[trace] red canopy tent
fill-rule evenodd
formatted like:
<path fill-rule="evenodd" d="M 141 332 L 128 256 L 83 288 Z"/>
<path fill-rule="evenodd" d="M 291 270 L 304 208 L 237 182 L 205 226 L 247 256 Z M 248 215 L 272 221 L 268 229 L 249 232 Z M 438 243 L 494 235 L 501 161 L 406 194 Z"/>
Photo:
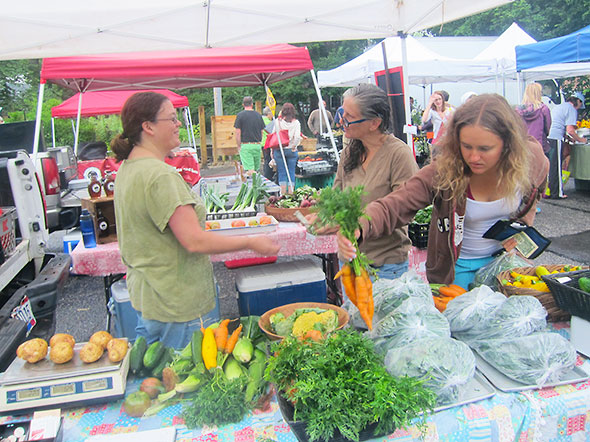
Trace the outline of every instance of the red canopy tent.
<path fill-rule="evenodd" d="M 88 117 L 102 115 L 119 114 L 126 100 L 133 94 L 142 91 L 134 90 L 122 90 L 120 91 L 94 91 L 85 93 L 80 113 L 80 117 Z M 80 92 L 73 96 L 62 103 L 52 108 L 51 113 L 52 118 L 76 118 L 79 110 Z M 153 91 L 167 96 L 176 108 L 188 107 L 189 103 L 188 98 L 165 89 L 158 89 Z"/>
<path fill-rule="evenodd" d="M 251 86 L 268 84 L 296 76 L 312 70 L 313 66 L 307 48 L 294 46 L 287 44 L 276 44 L 263 46 L 229 47 L 174 51 L 143 52 L 67 57 L 48 58 L 43 60 L 41 72 L 41 83 L 49 81 L 79 92 L 95 90 L 134 89 L 151 89 L 158 88 L 179 89 L 201 87 Z"/>

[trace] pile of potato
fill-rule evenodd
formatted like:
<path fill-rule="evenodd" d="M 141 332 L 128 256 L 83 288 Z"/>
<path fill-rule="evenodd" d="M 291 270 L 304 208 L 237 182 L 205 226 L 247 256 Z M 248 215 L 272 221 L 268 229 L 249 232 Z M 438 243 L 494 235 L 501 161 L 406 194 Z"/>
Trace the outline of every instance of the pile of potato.
<path fill-rule="evenodd" d="M 17 350 L 17 356 L 29 363 L 36 363 L 46 358 L 48 351 L 50 360 L 57 364 L 63 364 L 71 361 L 74 355 L 74 350 L 75 340 L 71 335 L 64 333 L 58 333 L 51 337 L 49 344 L 44 340 L 39 338 L 35 338 L 22 343 Z M 89 341 L 80 350 L 79 354 L 80 360 L 86 363 L 91 363 L 100 359 L 106 349 L 110 361 L 115 363 L 121 361 L 125 356 L 128 349 L 128 345 L 127 341 L 123 339 L 113 338 L 112 335 L 105 331 L 98 331 L 92 335 Z"/>

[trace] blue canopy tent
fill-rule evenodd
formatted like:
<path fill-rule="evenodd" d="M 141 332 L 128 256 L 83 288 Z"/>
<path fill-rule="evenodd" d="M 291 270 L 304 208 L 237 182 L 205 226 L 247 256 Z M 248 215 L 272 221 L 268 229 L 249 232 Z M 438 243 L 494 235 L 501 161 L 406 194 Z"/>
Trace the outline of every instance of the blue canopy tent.
<path fill-rule="evenodd" d="M 590 25 L 568 35 L 547 40 L 531 44 L 516 46 L 516 57 L 517 71 L 520 71 L 546 65 L 560 63 L 574 63 L 590 61 Z"/>

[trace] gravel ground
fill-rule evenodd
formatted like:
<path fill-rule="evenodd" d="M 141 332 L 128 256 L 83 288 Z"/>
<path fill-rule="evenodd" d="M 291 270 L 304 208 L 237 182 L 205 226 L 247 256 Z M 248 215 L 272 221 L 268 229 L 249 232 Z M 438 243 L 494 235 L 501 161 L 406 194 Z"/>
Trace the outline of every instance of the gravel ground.
<path fill-rule="evenodd" d="M 556 264 L 569 263 L 577 265 L 590 265 L 590 193 L 576 192 L 572 180 L 566 185 L 567 200 L 544 200 L 540 202 L 541 211 L 536 217 L 535 226 L 542 234 L 552 239 L 553 242 L 545 252 L 535 260 L 535 264 Z M 86 341 L 93 332 L 104 329 L 106 324 L 106 314 L 103 278 L 71 275 L 59 296 L 56 314 L 56 332 L 66 332 L 72 334 L 77 341 Z M 229 270 L 221 263 L 214 263 L 214 270 L 220 289 L 220 305 L 222 317 L 234 317 L 238 315 L 237 294 L 235 287 L 235 270 Z M 63 252 L 62 238 L 65 232 L 61 231 L 50 234 L 49 248 L 56 252 Z M 207 173 L 214 175 L 222 175 L 226 170 L 210 168 Z M 278 261 L 287 261 L 298 258 L 291 257 L 280 257 Z"/>

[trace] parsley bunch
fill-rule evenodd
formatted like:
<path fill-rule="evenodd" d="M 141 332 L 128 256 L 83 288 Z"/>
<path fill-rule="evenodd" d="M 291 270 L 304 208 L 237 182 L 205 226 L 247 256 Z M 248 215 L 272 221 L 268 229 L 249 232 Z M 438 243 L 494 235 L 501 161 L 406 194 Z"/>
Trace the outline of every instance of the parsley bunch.
<path fill-rule="evenodd" d="M 342 233 L 351 241 L 355 241 L 354 231 L 359 228 L 359 218 L 366 216 L 364 213 L 364 205 L 361 198 L 365 194 L 363 186 L 356 187 L 348 187 L 341 190 L 329 187 L 322 189 L 321 193 L 317 196 L 317 201 L 313 211 L 317 212 L 318 218 L 316 222 L 321 227 L 339 225 Z"/>
<path fill-rule="evenodd" d="M 338 430 L 343 437 L 358 441 L 360 432 L 372 423 L 378 423 L 374 434 L 390 434 L 397 428 L 408 427 L 413 419 L 432 409 L 436 400 L 435 394 L 422 385 L 422 381 L 408 377 L 396 378 L 389 374 L 384 367 L 382 358 L 376 353 L 372 342 L 352 329 L 337 331 L 320 342 L 287 338 L 277 345 L 275 355 L 270 358 L 265 377 L 276 385 L 278 392 L 289 392 L 289 397 L 294 403 L 294 420 L 306 421 L 308 437 L 312 441 L 333 438 Z"/>

